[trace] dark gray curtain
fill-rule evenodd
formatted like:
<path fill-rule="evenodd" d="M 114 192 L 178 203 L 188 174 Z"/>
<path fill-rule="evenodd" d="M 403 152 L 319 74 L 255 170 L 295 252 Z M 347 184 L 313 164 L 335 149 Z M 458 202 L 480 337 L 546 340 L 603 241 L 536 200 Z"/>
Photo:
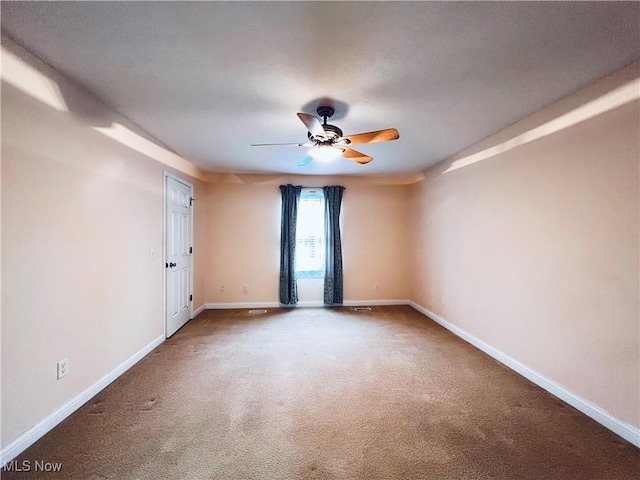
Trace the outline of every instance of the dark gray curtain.
<path fill-rule="evenodd" d="M 343 301 L 343 274 L 341 240 L 339 222 L 341 203 L 343 192 L 345 188 L 341 186 L 328 186 L 323 188 L 325 199 L 325 223 L 326 245 L 326 257 L 324 289 L 324 303 L 328 305 L 335 304 L 341 304 Z"/>
<path fill-rule="evenodd" d="M 297 211 L 302 187 L 289 184 L 280 186 L 282 200 L 281 229 L 280 262 L 280 283 L 279 292 L 281 304 L 296 304 L 298 300 L 297 285 L 297 281 L 295 271 L 295 255 Z"/>

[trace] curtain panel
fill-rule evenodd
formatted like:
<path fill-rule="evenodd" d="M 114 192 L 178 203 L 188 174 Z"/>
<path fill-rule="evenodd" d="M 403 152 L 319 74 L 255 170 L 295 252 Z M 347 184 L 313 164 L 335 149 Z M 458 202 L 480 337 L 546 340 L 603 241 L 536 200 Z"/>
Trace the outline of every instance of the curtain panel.
<path fill-rule="evenodd" d="M 325 268 L 324 295 L 324 304 L 330 305 L 343 303 L 343 272 L 341 238 L 339 222 L 342 196 L 345 189 L 343 186 L 328 186 L 323 188 L 325 199 L 325 223 L 326 245 Z"/>
<path fill-rule="evenodd" d="M 280 281 L 279 288 L 280 304 L 294 305 L 298 302 L 297 281 L 295 267 L 296 227 L 298 205 L 302 188 L 301 186 L 295 186 L 289 184 L 280 186 L 282 202 L 281 225 L 280 260 Z"/>

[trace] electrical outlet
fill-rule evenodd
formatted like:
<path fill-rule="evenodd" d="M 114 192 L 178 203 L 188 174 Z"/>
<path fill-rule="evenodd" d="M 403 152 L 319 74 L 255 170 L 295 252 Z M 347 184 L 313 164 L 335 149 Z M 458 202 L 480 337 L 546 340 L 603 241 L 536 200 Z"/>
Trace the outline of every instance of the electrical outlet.
<path fill-rule="evenodd" d="M 220 286 L 220 292 L 224 292 L 225 291 L 225 287 L 222 283 Z"/>
<path fill-rule="evenodd" d="M 379 289 L 379 285 L 376 281 L 373 285 L 374 290 L 378 290 Z"/>
<path fill-rule="evenodd" d="M 440 303 L 443 306 L 447 305 L 446 304 L 446 300 L 444 296 L 441 296 Z"/>
<path fill-rule="evenodd" d="M 243 289 L 242 290 L 244 294 L 247 294 L 248 292 L 248 287 L 247 285 L 243 285 Z"/>
<path fill-rule="evenodd" d="M 67 375 L 69 371 L 68 359 L 64 359 L 57 362 L 57 378 L 58 380 Z"/>

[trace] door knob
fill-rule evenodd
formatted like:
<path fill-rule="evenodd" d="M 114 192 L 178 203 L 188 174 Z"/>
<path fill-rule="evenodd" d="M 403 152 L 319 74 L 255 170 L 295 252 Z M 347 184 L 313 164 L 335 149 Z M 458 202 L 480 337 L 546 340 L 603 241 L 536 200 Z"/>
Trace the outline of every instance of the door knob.
<path fill-rule="evenodd" d="M 176 267 L 177 265 L 177 263 L 171 262 L 169 264 L 170 269 L 171 268 Z"/>

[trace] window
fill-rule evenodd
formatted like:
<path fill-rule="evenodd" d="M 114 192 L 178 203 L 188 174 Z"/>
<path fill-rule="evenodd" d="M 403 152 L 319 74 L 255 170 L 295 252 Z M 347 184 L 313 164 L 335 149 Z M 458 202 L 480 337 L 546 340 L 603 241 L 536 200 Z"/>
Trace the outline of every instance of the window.
<path fill-rule="evenodd" d="M 296 244 L 295 267 L 298 278 L 323 278 L 325 269 L 324 212 L 325 208 L 323 190 L 319 188 L 302 188 L 298 209 L 296 231 Z"/>

